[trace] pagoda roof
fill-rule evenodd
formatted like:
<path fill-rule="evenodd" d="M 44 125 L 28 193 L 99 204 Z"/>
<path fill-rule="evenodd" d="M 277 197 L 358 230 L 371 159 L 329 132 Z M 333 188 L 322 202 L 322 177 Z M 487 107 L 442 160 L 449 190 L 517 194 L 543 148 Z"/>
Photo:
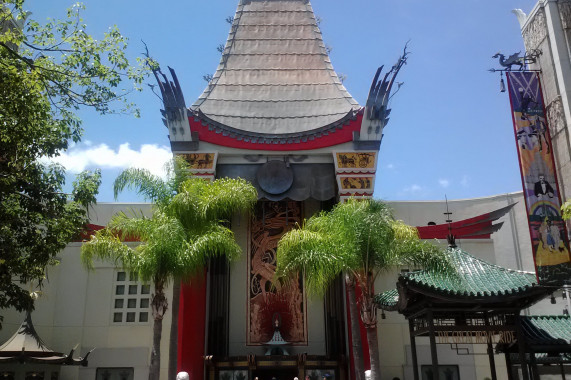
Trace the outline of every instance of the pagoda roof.
<path fill-rule="evenodd" d="M 190 108 L 195 117 L 229 134 L 243 131 L 251 138 L 262 140 L 283 135 L 296 139 L 337 128 L 337 121 L 342 123 L 349 117 L 354 118 L 361 107 L 346 90 L 332 66 L 311 6 L 308 0 L 240 0 L 220 63 L 212 79 L 202 94 Z"/>
<path fill-rule="evenodd" d="M 449 247 L 447 251 L 457 271 L 457 275 L 446 275 L 427 270 L 422 270 L 400 274 L 396 288 L 382 293 L 375 296 L 375 300 L 379 308 L 390 311 L 395 310 L 404 311 L 409 303 L 408 299 L 421 297 L 430 298 L 433 302 L 458 304 L 463 303 L 498 304 L 504 303 L 504 306 L 508 306 L 507 301 L 528 298 L 524 303 L 532 303 L 548 294 L 549 291 L 538 285 L 535 274 L 530 272 L 526 272 L 508 269 L 486 262 L 458 248 Z"/>
<path fill-rule="evenodd" d="M 14 335 L 3 344 L 0 348 L 0 363 L 7 362 L 35 362 L 60 365 L 79 365 L 86 366 L 89 353 L 83 358 L 73 359 L 73 355 L 74 349 L 72 349 L 69 355 L 54 351 L 48 348 L 37 333 L 32 322 L 31 313 L 27 312 L 26 317 Z"/>
<path fill-rule="evenodd" d="M 544 346 L 551 345 L 571 345 L 571 317 L 567 315 L 558 315 L 554 316 L 522 316 L 521 318 L 523 331 L 527 342 L 534 345 L 540 345 Z"/>
<path fill-rule="evenodd" d="M 545 364 L 569 363 L 571 350 L 571 318 L 567 315 L 545 315 L 541 316 L 518 316 L 520 322 L 525 343 L 525 349 L 527 353 L 533 353 L 538 364 Z M 495 348 L 500 352 L 511 353 L 511 358 L 512 362 L 517 363 L 521 362 L 518 350 L 518 345 L 514 343 L 508 344 L 503 342 Z"/>

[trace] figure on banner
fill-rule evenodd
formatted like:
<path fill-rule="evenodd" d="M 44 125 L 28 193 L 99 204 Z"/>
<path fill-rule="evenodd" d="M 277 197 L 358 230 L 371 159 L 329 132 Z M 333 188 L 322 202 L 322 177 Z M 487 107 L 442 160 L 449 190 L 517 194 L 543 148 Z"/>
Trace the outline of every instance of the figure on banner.
<path fill-rule="evenodd" d="M 531 96 L 526 93 L 523 88 L 519 88 L 518 93 L 519 91 L 520 99 L 520 105 L 521 119 L 523 120 L 527 120 L 530 115 L 529 110 L 533 107 L 538 107 L 539 103 Z"/>
<path fill-rule="evenodd" d="M 534 188 L 534 193 L 536 197 L 541 198 L 546 195 L 550 198 L 554 198 L 554 191 L 551 185 L 545 179 L 545 175 L 543 174 L 539 174 L 537 183 L 535 181 Z"/>
<path fill-rule="evenodd" d="M 521 150 L 532 150 L 538 145 L 539 141 L 538 134 L 533 128 L 534 127 L 526 126 L 519 129 L 516 134 L 517 142 Z"/>
<path fill-rule="evenodd" d="M 546 147 L 548 155 L 550 152 L 550 148 L 549 141 L 547 133 L 547 127 L 542 117 L 539 116 L 535 116 L 535 120 L 531 127 L 533 132 L 536 136 L 538 141 L 539 147 L 539 151 L 542 151 L 543 145 L 544 143 Z"/>
<path fill-rule="evenodd" d="M 542 223 L 539 229 L 540 239 L 543 245 L 543 249 L 548 249 L 552 252 L 555 250 L 560 250 L 560 245 L 561 241 L 559 228 L 554 224 L 551 219 L 545 218 Z"/>

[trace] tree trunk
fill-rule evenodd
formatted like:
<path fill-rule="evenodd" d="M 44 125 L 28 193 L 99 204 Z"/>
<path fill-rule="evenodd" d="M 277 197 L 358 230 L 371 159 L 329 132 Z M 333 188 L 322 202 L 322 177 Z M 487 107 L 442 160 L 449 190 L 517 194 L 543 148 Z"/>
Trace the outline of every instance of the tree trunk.
<path fill-rule="evenodd" d="M 155 280 L 154 282 L 155 288 L 155 292 L 152 297 L 151 304 L 154 321 L 153 328 L 153 338 L 151 355 L 148 380 L 160 380 L 160 364 L 161 358 L 160 347 L 162 331 L 162 323 L 163 317 L 168 307 L 168 302 L 164 293 L 164 282 Z"/>
<path fill-rule="evenodd" d="M 377 328 L 376 323 L 374 326 L 366 328 L 368 345 L 369 345 L 369 351 L 371 367 L 371 380 L 380 380 L 380 368 L 379 351 L 377 333 Z"/>
<path fill-rule="evenodd" d="M 369 347 L 369 352 L 371 368 L 371 380 L 380 380 L 380 368 L 379 351 L 377 333 L 377 308 L 374 302 L 374 275 L 369 271 L 365 281 L 359 283 L 362 291 L 361 308 L 361 318 L 365 326 L 367 334 L 367 339 Z"/>
<path fill-rule="evenodd" d="M 348 295 L 348 306 L 350 314 L 350 325 L 352 341 L 351 341 L 355 375 L 355 380 L 364 380 L 364 365 L 363 350 L 360 331 L 360 327 L 359 323 L 360 319 L 355 291 L 355 280 L 348 273 L 345 278 Z"/>
<path fill-rule="evenodd" d="M 175 379 L 177 374 L 178 368 L 178 327 L 179 307 L 181 287 L 181 282 L 174 279 L 173 286 L 173 296 L 171 306 L 172 320 L 170 332 L 169 345 L 168 380 Z"/>
<path fill-rule="evenodd" d="M 153 328 L 153 341 L 152 345 L 151 358 L 149 370 L 149 380 L 160 380 L 160 345 L 162 330 L 162 318 L 155 318 Z"/>

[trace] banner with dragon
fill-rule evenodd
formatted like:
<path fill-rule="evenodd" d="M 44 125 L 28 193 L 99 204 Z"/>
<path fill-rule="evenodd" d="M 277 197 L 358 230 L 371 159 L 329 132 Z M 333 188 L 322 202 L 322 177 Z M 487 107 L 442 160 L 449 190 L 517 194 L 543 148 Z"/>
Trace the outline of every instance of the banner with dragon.
<path fill-rule="evenodd" d="M 570 282 L 571 275 L 571 263 L 567 230 L 560 211 L 561 201 L 550 136 L 538 73 L 522 71 L 506 71 L 513 121 L 521 172 L 522 181 L 537 277 L 540 284 L 550 284 L 559 285 Z"/>
<path fill-rule="evenodd" d="M 281 322 L 280 332 L 284 340 L 292 344 L 307 345 L 306 304 L 302 276 L 300 275 L 295 279 L 282 284 L 274 280 L 277 244 L 282 236 L 301 222 L 302 214 L 301 202 L 285 200 L 276 202 L 268 201 L 259 201 L 250 225 L 250 242 L 248 266 L 248 312 L 247 345 L 262 345 L 269 341 L 274 333 L 274 318 L 279 318 Z"/>

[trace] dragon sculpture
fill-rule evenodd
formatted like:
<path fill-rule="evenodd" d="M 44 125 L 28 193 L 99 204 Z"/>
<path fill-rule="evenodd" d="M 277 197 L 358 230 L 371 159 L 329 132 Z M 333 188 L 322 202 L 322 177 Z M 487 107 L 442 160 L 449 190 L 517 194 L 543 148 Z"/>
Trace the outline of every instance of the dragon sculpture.
<path fill-rule="evenodd" d="M 518 52 L 511 55 L 506 59 L 505 55 L 498 52 L 492 58 L 499 58 L 499 64 L 507 70 L 512 70 L 512 66 L 519 66 L 519 70 L 523 70 L 524 66 L 529 63 L 536 63 L 537 58 L 542 52 L 535 50 L 526 53 L 524 57 L 520 57 L 521 52 Z"/>

